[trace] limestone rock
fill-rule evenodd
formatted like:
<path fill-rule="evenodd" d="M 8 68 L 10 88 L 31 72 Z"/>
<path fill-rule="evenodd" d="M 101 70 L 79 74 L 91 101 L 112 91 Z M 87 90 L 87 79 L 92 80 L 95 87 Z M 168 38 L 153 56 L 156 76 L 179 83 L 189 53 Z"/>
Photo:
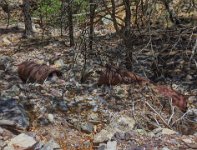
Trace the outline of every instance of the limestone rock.
<path fill-rule="evenodd" d="M 135 124 L 135 120 L 132 118 L 128 116 L 124 115 L 118 115 L 113 118 L 111 123 L 105 128 L 95 135 L 94 139 L 94 143 L 99 143 L 110 140 L 116 132 L 122 132 L 124 133 L 129 131 L 133 129 Z"/>
<path fill-rule="evenodd" d="M 34 138 L 23 133 L 21 133 L 21 134 L 11 139 L 9 143 L 8 142 L 8 147 L 12 148 L 10 147 L 12 147 L 16 150 L 33 150 L 37 143 L 37 142 Z"/>

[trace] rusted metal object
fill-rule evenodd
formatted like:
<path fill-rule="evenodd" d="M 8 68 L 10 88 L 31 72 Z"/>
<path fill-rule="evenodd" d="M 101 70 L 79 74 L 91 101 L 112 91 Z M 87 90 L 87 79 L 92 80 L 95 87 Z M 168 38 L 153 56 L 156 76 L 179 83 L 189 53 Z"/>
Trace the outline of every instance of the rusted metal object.
<path fill-rule="evenodd" d="M 187 109 L 187 99 L 185 96 L 178 92 L 174 90 L 167 87 L 168 86 L 158 85 L 154 84 L 153 82 L 148 79 L 141 77 L 138 75 L 132 72 L 122 69 L 112 66 L 107 64 L 105 67 L 106 68 L 105 71 L 102 72 L 98 81 L 98 85 L 111 85 L 126 84 L 139 83 L 140 85 L 147 84 L 147 83 L 152 85 L 153 90 L 157 93 L 165 97 L 171 98 L 172 100 L 173 105 L 177 106 L 179 109 L 185 112 Z"/>
<path fill-rule="evenodd" d="M 155 88 L 157 93 L 169 98 L 173 99 L 172 100 L 173 105 L 177 106 L 178 108 L 184 112 L 187 110 L 187 101 L 186 96 L 185 96 L 182 94 L 174 90 L 167 87 L 167 86 L 162 85 L 159 85 L 155 86 Z"/>
<path fill-rule="evenodd" d="M 27 82 L 29 82 L 34 83 L 34 82 L 42 84 L 45 80 L 52 77 L 56 75 L 57 76 L 59 77 L 63 74 L 58 70 L 56 69 L 51 67 L 44 64 L 38 64 L 33 61 L 25 61 L 18 65 L 18 74 L 22 81 L 26 83 Z"/>
<path fill-rule="evenodd" d="M 111 85 L 124 84 L 139 83 L 141 84 L 143 83 L 147 83 L 151 82 L 149 80 L 139 76 L 131 72 L 124 69 L 118 68 L 114 66 L 112 66 L 108 64 L 106 64 L 105 69 L 106 67 L 105 71 L 102 72 L 98 81 L 98 85 Z"/>

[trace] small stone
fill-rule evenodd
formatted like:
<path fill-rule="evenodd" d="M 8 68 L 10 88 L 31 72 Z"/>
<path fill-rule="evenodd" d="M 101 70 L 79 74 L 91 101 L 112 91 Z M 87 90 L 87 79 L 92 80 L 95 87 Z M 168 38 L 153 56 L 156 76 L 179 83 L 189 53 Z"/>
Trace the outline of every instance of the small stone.
<path fill-rule="evenodd" d="M 62 91 L 60 90 L 55 89 L 51 89 L 51 91 L 50 91 L 53 96 L 56 97 L 62 97 Z"/>
<path fill-rule="evenodd" d="M 54 121 L 54 115 L 52 114 L 48 114 L 48 119 L 52 124 Z"/>
<path fill-rule="evenodd" d="M 99 124 L 100 122 L 99 116 L 98 113 L 91 113 L 88 117 L 88 121 L 89 121 L 94 124 Z"/>
<path fill-rule="evenodd" d="M 166 135 L 164 134 L 168 135 L 174 134 L 178 133 L 170 129 L 166 128 L 159 128 L 161 127 L 154 129 L 152 132 L 157 136 Z"/>
<path fill-rule="evenodd" d="M 42 150 L 53 150 L 58 149 L 56 150 L 61 149 L 59 144 L 52 139 L 46 143 L 41 149 Z"/>
<path fill-rule="evenodd" d="M 192 76 L 188 74 L 186 77 L 186 80 L 189 81 L 193 79 L 193 77 Z"/>
<path fill-rule="evenodd" d="M 162 130 L 162 134 L 168 134 L 166 135 L 176 134 L 177 132 L 169 129 L 167 128 L 163 128 Z"/>
<path fill-rule="evenodd" d="M 141 135 L 147 135 L 147 132 L 145 130 L 141 129 L 137 129 L 135 130 L 136 132 L 137 133 Z"/>
<path fill-rule="evenodd" d="M 65 101 L 61 101 L 59 102 L 58 102 L 56 106 L 58 110 L 62 111 L 63 112 L 67 112 L 68 111 L 68 107 L 66 102 Z"/>
<path fill-rule="evenodd" d="M 131 139 L 131 138 L 136 136 L 134 132 L 135 131 L 128 131 L 130 132 L 126 132 L 125 135 L 125 140 L 127 140 Z"/>
<path fill-rule="evenodd" d="M 41 118 L 38 118 L 37 123 L 41 126 L 45 126 L 50 124 L 48 123 L 50 123 L 48 119 L 43 117 L 39 117 Z"/>
<path fill-rule="evenodd" d="M 113 23 L 111 19 L 111 16 L 112 15 L 107 15 L 101 19 L 104 25 L 108 25 Z M 109 17 L 110 19 L 108 19 Z M 107 18 L 107 19 L 106 20 L 106 18 Z"/>
<path fill-rule="evenodd" d="M 163 147 L 162 150 L 171 150 L 167 147 Z"/>
<path fill-rule="evenodd" d="M 150 137 L 154 137 L 155 134 L 153 132 L 149 132 L 148 135 Z"/>
<path fill-rule="evenodd" d="M 0 148 L 1 150 L 4 146 L 5 148 L 6 143 L 2 140 L 0 140 Z"/>
<path fill-rule="evenodd" d="M 93 124 L 89 123 L 85 123 L 81 125 L 82 132 L 83 130 L 85 133 L 89 133 L 88 134 L 93 132 L 94 131 L 94 127 Z"/>
<path fill-rule="evenodd" d="M 99 150 L 106 150 L 106 144 L 102 143 L 100 143 L 98 148 L 96 149 Z"/>
<path fill-rule="evenodd" d="M 21 128 L 26 129 L 29 125 L 29 119 L 27 114 L 25 110 L 24 109 L 23 105 L 19 104 L 18 103 L 15 99 L 9 99 L 5 98 L 5 100 L 2 100 L 0 97 L 0 107 L 1 105 L 0 110 L 1 120 L 3 120 L 11 125 L 11 124 L 15 124 L 12 126 L 17 126 Z"/>
<path fill-rule="evenodd" d="M 90 148 L 91 146 L 91 142 L 89 141 L 85 141 L 83 144 L 84 147 L 86 148 Z"/>
<path fill-rule="evenodd" d="M 62 59 L 58 59 L 60 60 L 57 60 L 54 62 L 54 66 L 58 68 L 61 68 L 65 66 L 64 61 Z"/>
<path fill-rule="evenodd" d="M 4 132 L 3 128 L 0 127 L 0 135 Z"/>
<path fill-rule="evenodd" d="M 116 140 L 124 140 L 125 138 L 125 133 L 117 132 L 113 135 L 115 136 L 111 138 L 113 139 Z"/>
<path fill-rule="evenodd" d="M 8 146 L 13 147 L 17 147 L 18 149 L 25 150 L 33 149 L 37 143 L 37 141 L 35 141 L 35 139 L 23 133 L 22 133 L 17 136 L 11 139 L 11 140 L 8 144 Z"/>
<path fill-rule="evenodd" d="M 132 118 L 128 116 L 124 115 L 117 115 L 111 120 L 113 120 L 108 126 L 103 129 L 98 133 L 94 136 L 94 143 L 100 143 L 106 141 L 111 140 L 111 139 L 116 132 L 121 132 L 125 133 L 129 131 L 133 130 L 133 129 L 135 125 L 135 120 Z"/>
<path fill-rule="evenodd" d="M 197 100 L 197 97 L 195 96 L 191 96 L 188 98 L 188 102 L 192 104 L 194 102 Z"/>
<path fill-rule="evenodd" d="M 8 45 L 12 44 L 11 43 L 11 41 L 6 37 L 5 37 L 2 39 L 3 43 L 3 44 Z"/>
<path fill-rule="evenodd" d="M 188 144 L 192 143 L 192 140 L 187 138 L 188 139 L 182 139 L 184 142 Z"/>
<path fill-rule="evenodd" d="M 117 150 L 117 142 L 115 141 L 108 141 L 107 144 L 107 146 L 105 150 Z"/>

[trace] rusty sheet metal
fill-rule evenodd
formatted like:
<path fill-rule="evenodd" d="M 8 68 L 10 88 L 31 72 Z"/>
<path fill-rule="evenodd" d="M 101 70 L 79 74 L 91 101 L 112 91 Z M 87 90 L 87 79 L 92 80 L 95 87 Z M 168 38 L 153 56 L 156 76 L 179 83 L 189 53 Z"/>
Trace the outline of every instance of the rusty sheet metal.
<path fill-rule="evenodd" d="M 53 76 L 53 75 L 57 75 L 59 77 L 63 74 L 58 70 L 49 66 L 48 66 L 44 64 L 38 64 L 33 61 L 25 61 L 23 62 L 22 63 L 18 65 L 18 74 L 22 81 L 26 83 L 27 82 L 29 82 L 34 83 L 34 82 L 42 84 L 46 79 Z"/>

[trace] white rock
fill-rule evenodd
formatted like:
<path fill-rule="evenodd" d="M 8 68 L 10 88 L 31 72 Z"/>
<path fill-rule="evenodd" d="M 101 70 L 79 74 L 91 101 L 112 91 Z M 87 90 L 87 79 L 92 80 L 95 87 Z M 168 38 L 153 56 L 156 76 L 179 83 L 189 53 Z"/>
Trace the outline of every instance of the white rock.
<path fill-rule="evenodd" d="M 11 43 L 11 41 L 6 37 L 5 36 L 2 40 L 5 45 L 10 45 Z"/>
<path fill-rule="evenodd" d="M 117 142 L 115 141 L 108 141 L 107 144 L 107 146 L 105 150 L 117 150 Z"/>
<path fill-rule="evenodd" d="M 64 66 L 65 66 L 64 61 L 62 59 L 58 59 L 60 60 L 57 60 L 54 62 L 54 66 L 58 68 L 60 68 Z"/>
<path fill-rule="evenodd" d="M 191 75 L 188 74 L 186 77 L 186 80 L 189 81 L 193 79 Z"/>
<path fill-rule="evenodd" d="M 162 150 L 171 150 L 169 148 L 165 147 L 163 147 Z"/>
<path fill-rule="evenodd" d="M 102 21 L 104 25 L 108 25 L 113 23 L 113 21 L 111 19 L 111 15 L 106 15 L 106 16 L 102 18 Z"/>
<path fill-rule="evenodd" d="M 94 139 L 94 143 L 99 143 L 110 140 L 115 133 L 118 132 L 122 132 L 124 133 L 129 131 L 133 129 L 135 124 L 135 120 L 132 118 L 125 115 L 115 115 L 112 119 L 111 123 L 105 128 L 95 135 Z"/>
<path fill-rule="evenodd" d="M 193 143 L 191 139 L 182 139 L 185 143 L 189 144 Z"/>
<path fill-rule="evenodd" d="M 21 133 L 21 134 L 11 139 L 9 143 L 8 142 L 8 147 L 10 148 L 12 147 L 16 150 L 26 150 L 33 149 L 37 143 L 37 142 L 34 138 L 23 133 Z"/>
<path fill-rule="evenodd" d="M 162 130 L 162 134 L 168 134 L 166 135 L 176 134 L 177 132 L 167 128 L 163 128 Z"/>
<path fill-rule="evenodd" d="M 53 114 L 48 114 L 48 119 L 52 124 L 54 122 L 54 118 Z"/>
<path fill-rule="evenodd" d="M 159 128 L 161 127 L 157 128 L 152 131 L 156 136 L 167 135 L 176 134 L 177 132 L 167 128 Z"/>

